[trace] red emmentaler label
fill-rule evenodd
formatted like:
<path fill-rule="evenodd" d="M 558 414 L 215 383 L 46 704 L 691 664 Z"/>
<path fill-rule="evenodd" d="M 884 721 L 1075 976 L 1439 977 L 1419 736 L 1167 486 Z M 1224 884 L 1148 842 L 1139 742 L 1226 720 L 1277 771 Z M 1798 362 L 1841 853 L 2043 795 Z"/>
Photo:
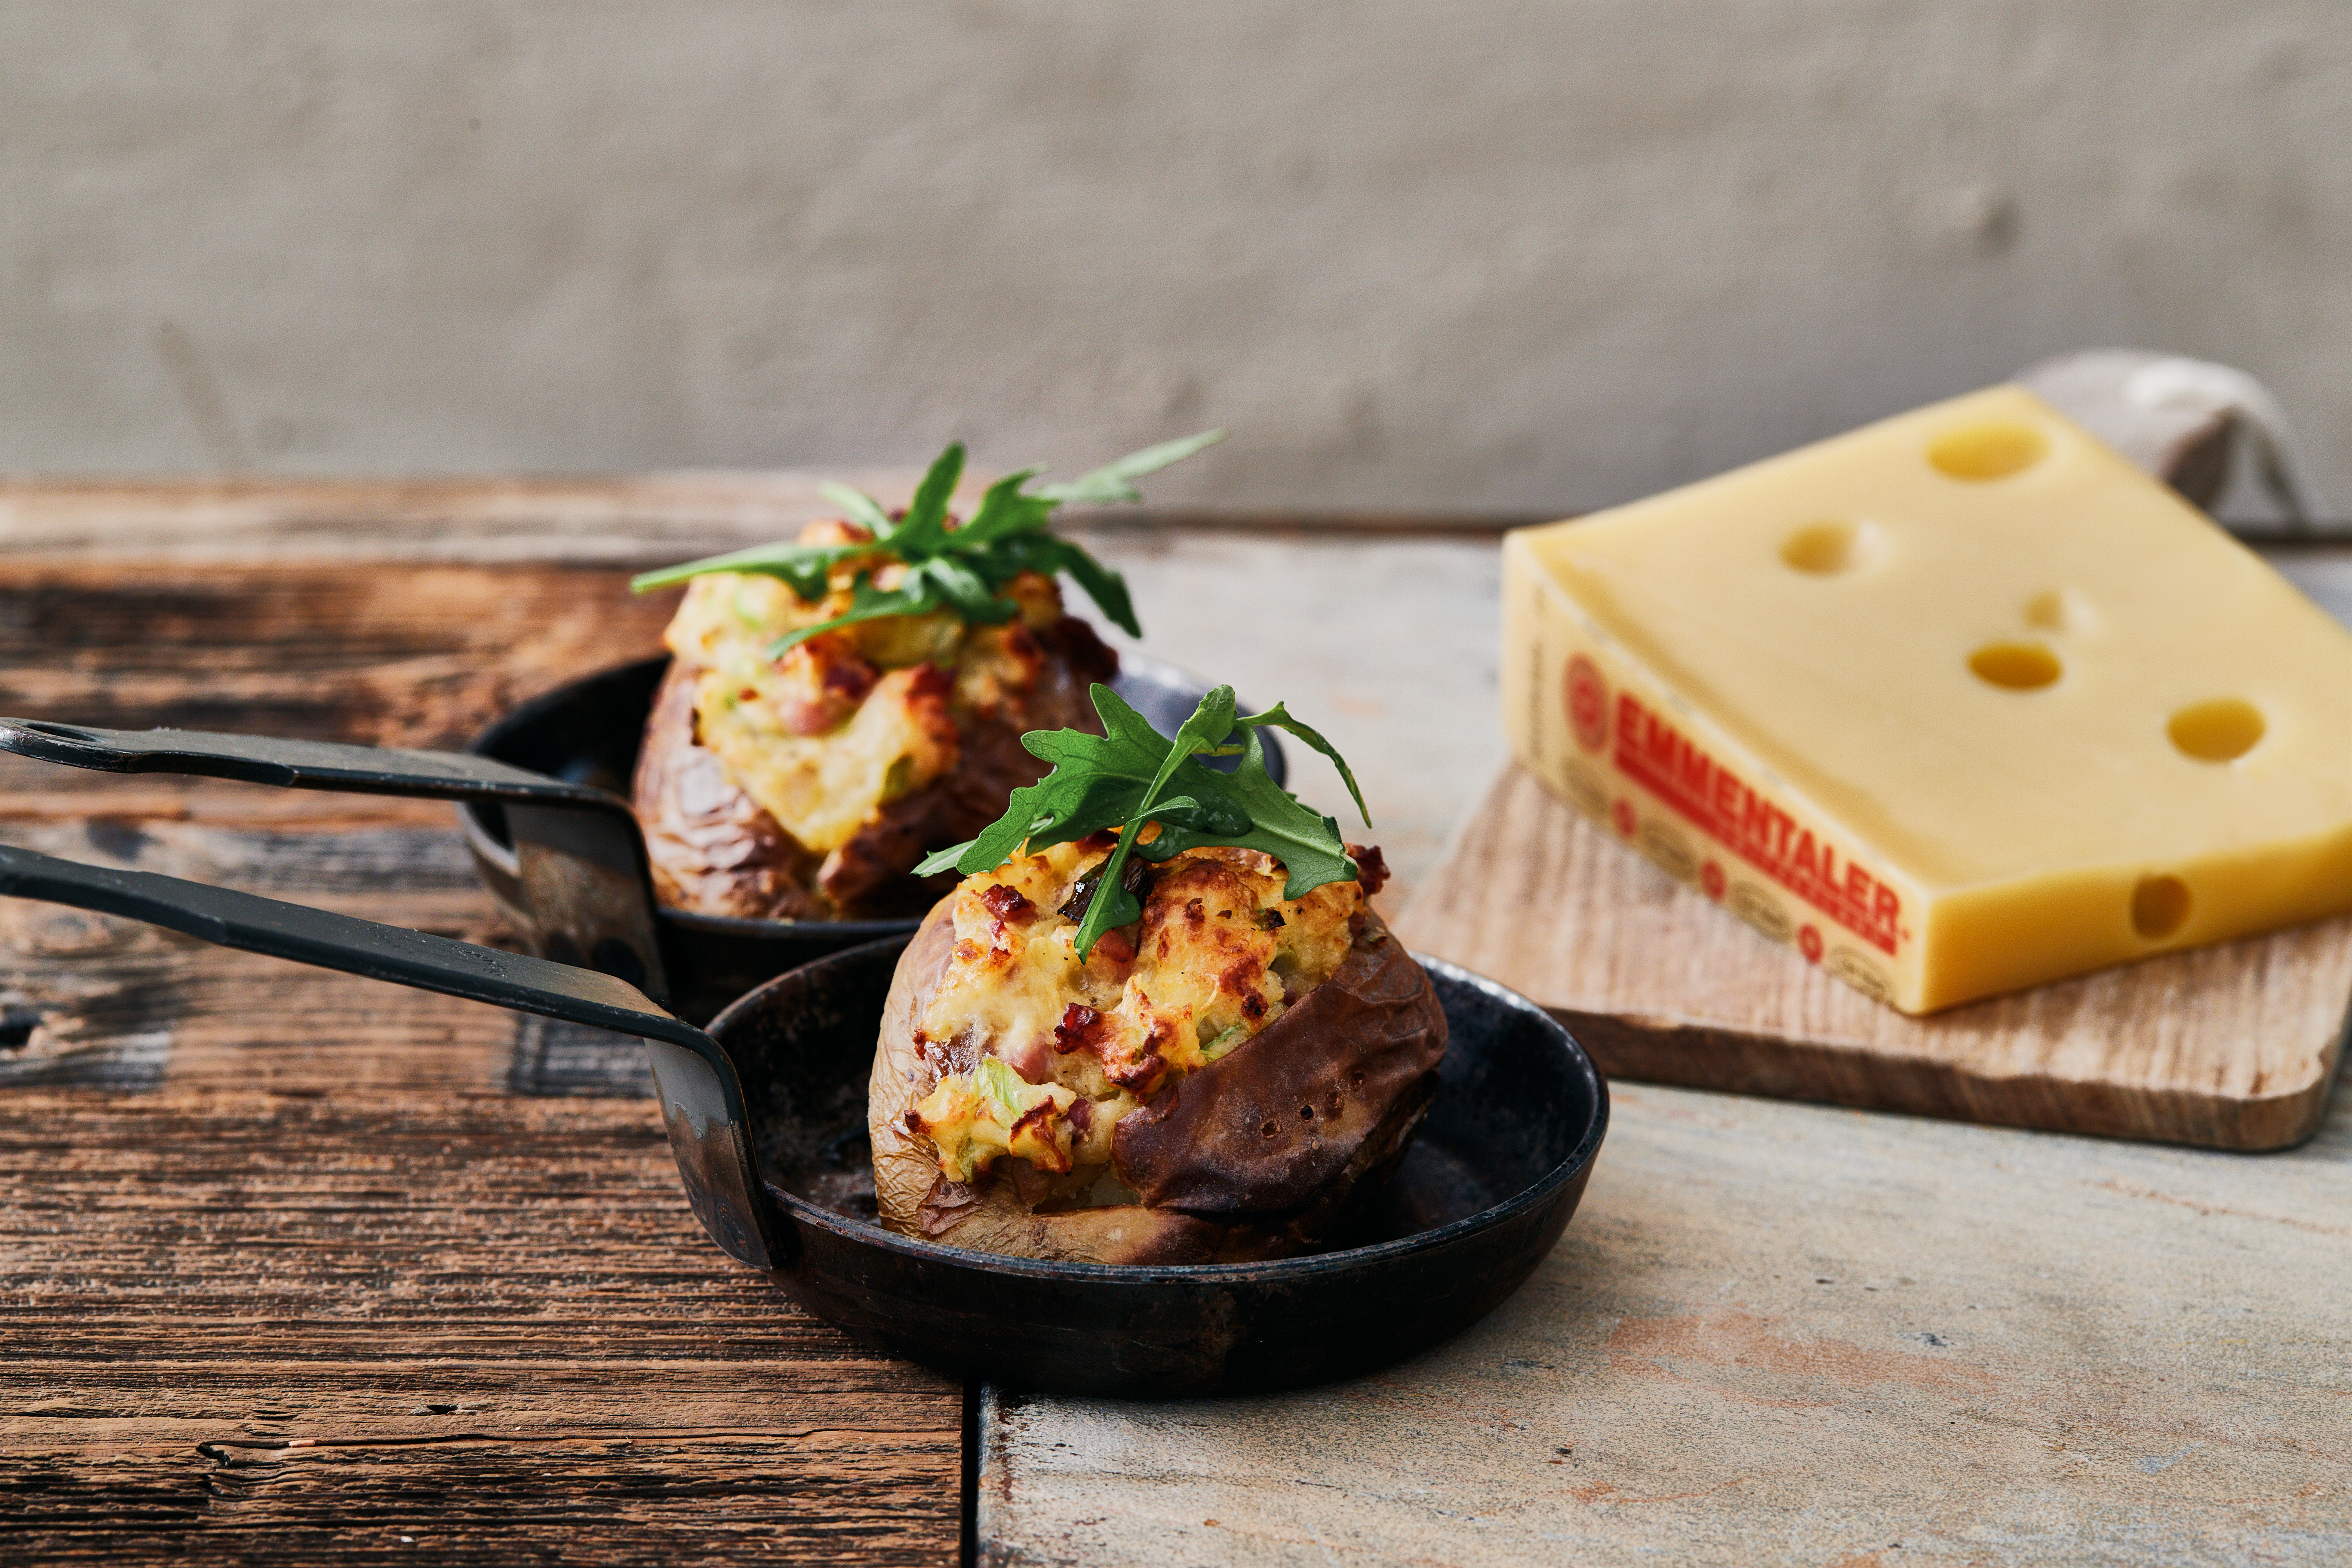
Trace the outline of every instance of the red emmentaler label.
<path fill-rule="evenodd" d="M 1897 894 L 1793 819 L 1633 697 L 1621 691 L 1616 700 L 1614 766 L 1708 836 L 1849 931 L 1892 956 L 1896 951 L 1900 901 Z"/>

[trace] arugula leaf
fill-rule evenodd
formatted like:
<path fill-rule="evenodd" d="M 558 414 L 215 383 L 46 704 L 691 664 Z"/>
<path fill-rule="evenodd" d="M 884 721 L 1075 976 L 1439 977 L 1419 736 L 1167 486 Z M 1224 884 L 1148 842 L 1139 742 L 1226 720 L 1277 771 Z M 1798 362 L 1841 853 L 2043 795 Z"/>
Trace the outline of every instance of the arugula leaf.
<path fill-rule="evenodd" d="M 831 481 L 824 481 L 818 487 L 821 494 L 842 508 L 850 520 L 865 527 L 877 538 L 887 535 L 895 526 L 886 510 L 872 498 L 849 487 Z"/>
<path fill-rule="evenodd" d="M 1160 443 L 1123 458 L 1066 483 L 1041 485 L 1036 492 L 1042 497 L 1072 504 L 1100 505 L 1141 500 L 1130 481 L 1155 472 L 1225 438 L 1227 432 L 1220 429 Z"/>
<path fill-rule="evenodd" d="M 640 574 L 631 580 L 632 592 L 643 593 L 709 573 L 726 572 L 782 577 L 803 600 L 819 600 L 825 595 L 831 568 L 841 562 L 875 553 L 871 544 L 814 545 L 782 542 L 751 548 Z"/>
<path fill-rule="evenodd" d="M 965 448 L 960 441 L 951 443 L 934 462 L 919 485 L 903 519 L 886 531 L 877 531 L 877 538 L 911 565 L 937 553 L 945 545 L 947 510 L 965 459 Z"/>
<path fill-rule="evenodd" d="M 822 623 L 790 631 L 772 642 L 767 651 L 772 658 L 823 632 L 848 625 L 885 617 L 927 614 L 941 607 L 939 598 L 911 584 L 887 591 L 874 588 L 867 575 L 861 573 L 853 586 L 851 608 Z"/>
<path fill-rule="evenodd" d="M 950 610 L 966 622 L 1003 624 L 1018 612 L 1001 591 L 1024 570 L 1070 576 L 1112 622 L 1131 636 L 1142 635 L 1124 579 L 1073 542 L 1047 531 L 1053 511 L 1064 503 L 1104 504 L 1141 499 L 1132 482 L 1224 437 L 1222 429 L 1155 445 L 1065 484 L 1029 485 L 1043 469 L 1034 466 L 1006 476 L 989 487 L 970 521 L 951 527 L 947 510 L 965 462 L 963 444 L 951 443 L 926 473 L 903 517 L 895 521 L 874 498 L 830 482 L 819 490 L 874 536 L 871 543 L 810 545 L 784 542 L 730 552 L 640 574 L 632 580 L 632 591 L 643 593 L 715 571 L 781 576 L 803 601 L 822 601 L 829 591 L 831 572 L 847 561 L 870 562 L 855 574 L 849 611 L 777 638 L 767 651 L 774 658 L 821 632 L 877 617 Z M 879 588 L 874 572 L 894 558 L 907 569 L 894 588 Z M 1328 752 L 1318 736 L 1308 742 Z"/>
<path fill-rule="evenodd" d="M 1187 848 L 1218 845 L 1255 848 L 1281 861 L 1286 872 L 1285 898 L 1296 899 L 1321 885 L 1358 877 L 1333 818 L 1318 815 L 1273 781 L 1265 767 L 1262 728 L 1287 729 L 1336 763 L 1360 810 L 1363 805 L 1351 773 L 1328 742 L 1278 706 L 1257 715 L 1239 716 L 1231 687 L 1213 688 L 1169 738 L 1107 687 L 1096 685 L 1090 694 L 1106 732 L 1098 736 L 1072 729 L 1024 735 L 1024 747 L 1055 767 L 1043 780 L 1013 792 L 1004 816 L 971 841 L 933 853 L 915 868 L 919 877 L 954 869 L 969 876 L 993 868 L 1025 847 L 1033 851 L 1117 826 L 1119 839 L 1095 876 L 1098 889 L 1080 921 L 1076 944 L 1082 960 L 1105 931 L 1139 918 L 1141 907 L 1122 881 L 1130 855 L 1159 863 Z M 1236 753 L 1242 760 L 1230 775 L 1209 768 L 1199 759 Z M 1140 837 L 1146 824 L 1157 824 L 1158 833 L 1148 845 Z M 1238 730 L 1241 746 L 1225 743 Z"/>
<path fill-rule="evenodd" d="M 1279 703 L 1259 715 L 1241 717 L 1239 723 L 1252 728 L 1271 725 L 1284 729 L 1328 759 L 1341 776 L 1368 827 L 1372 824 L 1357 782 L 1348 765 L 1333 745 L 1318 731 L 1289 716 L 1284 704 Z"/>

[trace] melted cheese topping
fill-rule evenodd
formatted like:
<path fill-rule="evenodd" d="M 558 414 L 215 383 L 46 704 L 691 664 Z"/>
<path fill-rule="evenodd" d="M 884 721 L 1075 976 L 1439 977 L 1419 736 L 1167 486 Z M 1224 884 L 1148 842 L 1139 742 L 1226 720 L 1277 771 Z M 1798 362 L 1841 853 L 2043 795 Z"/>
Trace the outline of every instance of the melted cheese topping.
<path fill-rule="evenodd" d="M 919 1026 L 923 1044 L 982 1055 L 981 1071 L 1007 1068 L 1025 1083 L 1073 1091 L 1054 1114 L 1069 1126 L 1068 1156 L 1076 1167 L 1108 1162 L 1115 1123 L 1167 1083 L 1218 1058 L 1269 1025 L 1344 962 L 1366 902 L 1359 882 L 1331 883 L 1288 900 L 1280 864 L 1256 851 L 1222 847 L 1184 851 L 1154 869 L 1139 921 L 1102 938 L 1083 964 L 1076 955 L 1076 892 L 1108 859 L 1100 838 L 1015 858 L 995 870 L 967 879 L 952 896 L 957 944 Z M 968 1163 L 963 1152 L 994 1141 L 944 1114 L 982 1104 L 971 1088 L 949 1089 L 972 1073 L 950 1074 L 908 1124 L 932 1139 L 950 1179 L 969 1181 L 958 1169 L 984 1169 L 994 1151 Z M 1024 1154 L 1008 1138 L 999 1147 Z"/>
<path fill-rule="evenodd" d="M 955 712 L 991 711 L 1034 684 L 1044 658 L 1027 631 L 1055 624 L 1064 612 L 1058 587 L 1042 574 L 1024 574 L 1001 591 L 1019 612 L 1006 626 L 968 626 L 951 613 L 882 617 L 821 634 L 772 658 L 766 650 L 778 637 L 845 613 L 861 567 L 885 590 L 902 580 L 905 567 L 878 555 L 836 564 L 822 601 L 804 601 L 780 577 L 716 573 L 693 579 L 664 639 L 675 656 L 701 668 L 695 703 L 698 736 L 753 800 L 810 849 L 827 852 L 845 843 L 886 805 L 953 771 L 961 756 Z M 847 523 L 826 521 L 803 530 L 803 544 L 860 542 L 867 536 Z"/>

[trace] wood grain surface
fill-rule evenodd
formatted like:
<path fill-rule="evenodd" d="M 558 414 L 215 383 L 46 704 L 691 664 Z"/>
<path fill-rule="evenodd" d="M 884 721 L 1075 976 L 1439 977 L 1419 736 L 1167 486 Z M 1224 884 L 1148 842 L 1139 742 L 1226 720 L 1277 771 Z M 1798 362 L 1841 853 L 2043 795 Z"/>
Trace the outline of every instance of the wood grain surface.
<path fill-rule="evenodd" d="M 856 1352 L 727 1262 L 695 1235 L 626 1054 L 465 1004 L 324 977 L 53 911 L 1 933 L 0 1149 L 0 1560 L 758 1561 L 779 1557 L 944 1561 L 956 1554 L 956 1389 Z M 997 1396 L 982 1428 L 978 1556 L 1006 1563 L 1447 1563 L 2326 1564 L 2352 1558 L 2352 1231 L 2343 1216 L 2352 1110 L 2340 1100 L 2310 1143 L 2260 1159 L 1623 1083 L 1584 1209 L 1528 1289 L 1462 1341 L 1371 1379 L 1269 1399 L 1160 1406 Z M 247 682 L 297 733 L 448 740 L 511 692 L 646 648 L 665 610 L 613 598 L 617 574 L 524 567 L 506 589 L 562 617 L 574 590 L 597 610 L 542 642 L 519 615 L 506 650 L 466 620 L 500 613 L 497 575 L 450 578 L 452 615 L 391 579 L 363 586 L 279 556 L 531 559 L 577 549 L 617 564 L 774 536 L 759 520 L 537 520 L 387 526 L 396 486 L 361 487 L 260 520 L 179 526 L 169 493 L 150 497 L 175 565 L 146 560 L 117 502 L 44 536 L 0 505 L 0 550 L 73 549 L 0 571 L 0 710 L 70 718 L 112 667 L 152 686 L 110 710 L 129 724 L 220 713 L 210 674 Z M 1344 743 L 1383 818 L 1400 792 L 1431 817 L 1466 811 L 1492 766 L 1492 548 L 1132 535 L 1117 543 L 1163 654 L 1363 727 Z M 0 838 L 232 882 L 454 933 L 493 937 L 442 806 L 0 767 Z M 238 576 L 183 568 L 238 553 L 267 562 L 278 611 L 246 608 Z M 84 610 L 33 637 L 34 582 L 82 591 Z M 411 699 L 386 667 L 415 657 L 427 696 Z M 348 634 L 381 651 L 336 661 Z"/>
<path fill-rule="evenodd" d="M 1030 1568 L 1209 1568 L 1372 1563 L 1505 1568 L 1531 1563 L 1718 1568 L 2234 1568 L 2242 1563 L 2333 1568 L 2352 1559 L 2352 1105 L 2339 1103 L 2318 1136 L 2294 1152 L 2257 1157 L 1970 1125 L 1622 1082 L 1589 1192 L 1559 1247 L 1516 1296 L 1460 1339 L 1381 1374 L 1278 1396 L 1168 1405 L 998 1396 L 983 1411 L 979 1529 L 983 1562 Z"/>
<path fill-rule="evenodd" d="M 1397 926 L 1412 944 L 1498 979 L 1540 1002 L 1569 1024 L 1611 1076 L 2022 1126 L 2254 1151 L 2286 1147 L 2312 1134 L 2324 1112 L 2352 1002 L 2352 919 L 2174 954 L 1916 1018 L 1866 997 L 1633 852 L 1512 763 L 1503 771 Z"/>
<path fill-rule="evenodd" d="M 958 1552 L 964 1391 L 920 1370 L 866 1353 L 709 1246 L 689 1214 L 635 1051 L 546 1031 L 503 1011 L 297 967 L 81 911 L 0 900 L 0 1561 L 246 1561 L 950 1562 Z M 122 564 L 21 560 L 0 564 L 0 712 L 136 727 L 163 723 L 407 744 L 457 744 L 500 708 L 568 676 L 654 649 L 667 605 L 628 599 L 617 570 L 554 567 Z M 0 840 L 80 859 L 187 876 L 477 941 L 501 941 L 444 805 L 76 772 L 0 763 Z"/>

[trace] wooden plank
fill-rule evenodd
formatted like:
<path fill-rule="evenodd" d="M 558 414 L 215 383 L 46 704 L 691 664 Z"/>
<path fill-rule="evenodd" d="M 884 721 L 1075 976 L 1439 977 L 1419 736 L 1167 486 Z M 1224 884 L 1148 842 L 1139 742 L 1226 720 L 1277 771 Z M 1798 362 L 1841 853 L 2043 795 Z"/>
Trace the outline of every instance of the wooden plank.
<path fill-rule="evenodd" d="M 294 559 L 657 563 L 786 538 L 806 521 L 840 513 L 817 489 L 823 480 L 843 481 L 893 505 L 905 504 L 920 475 L 911 468 L 718 471 L 572 478 L 495 476 L 403 480 L 189 478 L 139 479 L 41 478 L 0 479 L 0 552 L 153 562 L 267 562 Z M 1509 528 L 1552 520 L 1556 514 L 1354 510 L 1311 513 L 1237 507 L 1070 508 L 1065 520 L 1077 529 L 1115 533 L 1492 540 Z M 968 509 L 992 475 L 971 469 L 958 492 Z"/>
<path fill-rule="evenodd" d="M 2352 1111 L 2340 1106 L 2321 1136 L 2294 1153 L 2257 1158 L 1984 1128 L 1622 1083 L 1588 1194 L 1559 1247 L 1516 1297 L 1459 1340 L 1383 1374 L 1289 1394 L 1170 1405 L 1000 1397 L 982 1412 L 982 1562 L 1024 1565 L 1428 1563 L 1936 1565 L 2068 1564 L 2169 1568 L 2259 1563 L 2321 1567 L 2352 1559 L 2352 1233 L 2342 1194 L 2352 1171 Z"/>
<path fill-rule="evenodd" d="M 404 1533 L 441 1556 L 673 1562 L 746 1552 L 804 1561 L 940 1562 L 951 1552 L 959 1525 L 961 1391 L 908 1367 L 863 1353 L 709 1246 L 685 1208 L 657 1118 L 648 1104 L 401 1092 L 369 1084 L 314 1096 L 176 1089 L 134 1100 L 11 1093 L 0 1134 L 0 1446 L 8 1455 L 0 1552 L 18 1562 L 161 1556 L 193 1546 L 275 1561 L 341 1561 L 394 1550 Z"/>
<path fill-rule="evenodd" d="M 675 559 L 785 536 L 809 520 L 839 514 L 816 489 L 822 479 L 839 479 L 898 506 L 910 496 L 919 473 L 904 468 L 852 468 L 819 474 L 785 470 L 577 478 L 490 477 L 397 479 L 175 478 L 147 479 L 31 478 L 0 481 L 0 552 L 141 562 L 422 561 L 621 563 Z"/>
<path fill-rule="evenodd" d="M 1507 767 L 1397 926 L 1409 942 L 1509 984 L 1566 1020 L 1612 1076 L 2001 1123 L 2245 1150 L 2278 1149 L 2309 1136 L 2326 1107 L 2352 1001 L 2352 919 L 2163 957 L 1914 1019 L 1875 1002 L 1801 957 L 1789 931 L 1771 940 L 1733 918 L 1701 891 L 1636 856 L 1513 764 Z"/>
<path fill-rule="evenodd" d="M 70 910 L 0 900 L 0 1561 L 160 1560 L 198 1551 L 302 1563 L 419 1552 L 472 1560 L 941 1562 L 956 1550 L 963 1391 L 916 1368 L 866 1353 L 709 1245 L 685 1206 L 658 1119 L 630 1056 L 518 1050 L 530 1025 L 500 1010 L 312 971 Z M 0 711 L 136 726 L 163 722 L 400 743 L 459 744 L 499 709 L 562 679 L 652 649 L 667 605 L 629 599 L 617 570 L 118 565 L 16 560 L 0 568 Z M 482 942 L 505 940 L 465 858 L 447 804 L 275 791 L 214 782 L 89 774 L 0 759 L 0 839 L 89 861 L 164 871 Z"/>
<path fill-rule="evenodd" d="M 510 704 L 584 672 L 657 651 L 670 596 L 632 597 L 618 570 L 551 566 L 509 569 L 459 566 L 360 571 L 327 564 L 226 567 L 158 563 L 130 572 L 104 563 L 13 561 L 0 574 L 0 712 L 119 727 L 163 724 L 407 745 L 457 745 Z"/>

